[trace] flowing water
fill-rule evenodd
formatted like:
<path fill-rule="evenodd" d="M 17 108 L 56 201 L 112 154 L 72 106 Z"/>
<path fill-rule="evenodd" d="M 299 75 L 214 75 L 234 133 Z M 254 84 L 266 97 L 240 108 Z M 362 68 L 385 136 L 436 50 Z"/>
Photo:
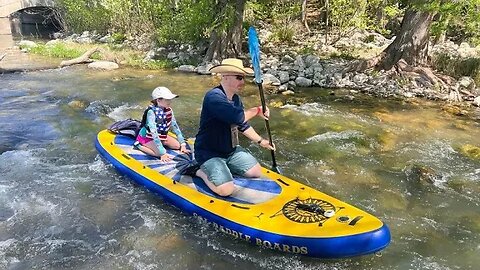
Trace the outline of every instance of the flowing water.
<path fill-rule="evenodd" d="M 139 119 L 154 86 L 165 85 L 181 96 L 172 105 L 185 136 L 193 137 L 197 128 L 201 101 L 206 90 L 217 83 L 214 78 L 176 73 L 122 69 L 112 72 L 91 71 L 81 66 L 61 69 L 0 76 L 0 269 L 424 269 L 477 269 L 480 262 L 480 122 L 443 112 L 437 105 L 426 103 L 419 104 L 359 97 L 353 98 L 339 90 L 335 96 L 322 89 L 307 89 L 291 97 L 269 96 L 272 112 L 271 127 L 278 151 L 276 155 L 284 174 L 370 212 L 391 226 L 392 243 L 380 254 L 337 260 L 325 260 L 294 256 L 262 249 L 230 238 L 214 231 L 211 227 L 171 206 L 160 198 L 121 176 L 107 163 L 100 158 L 94 147 L 94 138 L 97 132 L 115 121 L 130 117 Z M 270 164 L 270 154 L 247 141 L 242 141 L 266 167 Z M 258 105 L 258 96 L 254 85 L 248 85 L 242 94 L 246 106 Z M 266 136 L 262 121 L 256 120 L 251 123 Z"/>

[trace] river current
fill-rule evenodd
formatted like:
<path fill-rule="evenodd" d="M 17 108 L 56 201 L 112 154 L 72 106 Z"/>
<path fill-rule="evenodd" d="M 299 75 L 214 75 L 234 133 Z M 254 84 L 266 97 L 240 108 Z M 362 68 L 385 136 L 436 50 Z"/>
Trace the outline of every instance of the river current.
<path fill-rule="evenodd" d="M 270 125 L 277 148 L 277 163 L 286 175 L 374 214 L 389 225 L 392 235 L 392 243 L 379 254 L 338 260 L 325 260 L 295 256 L 261 249 L 217 232 L 200 220 L 186 215 L 157 196 L 120 175 L 97 154 L 94 145 L 95 134 L 115 121 L 131 117 L 139 119 L 154 87 L 164 85 L 181 96 L 174 101 L 173 109 L 184 134 L 193 138 L 197 129 L 202 98 L 206 90 L 218 83 L 214 77 L 167 72 L 122 69 L 111 72 L 91 71 L 82 66 L 0 76 L 0 269 L 286 269 L 478 269 L 480 258 L 480 124 L 477 120 L 444 112 L 437 104 L 420 101 L 379 100 L 359 95 L 353 98 L 345 91 L 336 91 L 335 96 L 322 89 L 303 89 L 293 96 L 267 96 L 272 113 Z M 270 165 L 270 153 L 243 139 L 242 144 L 250 150 L 265 167 Z M 259 105 L 258 91 L 252 83 L 241 92 L 246 107 Z M 262 121 L 254 120 L 251 124 L 266 137 Z"/>

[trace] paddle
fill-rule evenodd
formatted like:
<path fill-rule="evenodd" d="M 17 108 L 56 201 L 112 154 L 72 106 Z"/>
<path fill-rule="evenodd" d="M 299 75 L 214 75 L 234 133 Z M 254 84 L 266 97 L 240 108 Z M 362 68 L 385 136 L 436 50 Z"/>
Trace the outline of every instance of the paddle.
<path fill-rule="evenodd" d="M 263 114 L 266 110 L 266 105 L 264 93 L 262 83 L 263 82 L 261 73 L 260 64 L 260 47 L 258 37 L 255 29 L 252 25 L 249 29 L 248 36 L 249 50 L 251 57 L 254 70 L 255 81 L 259 89 L 259 91 Z M 275 156 L 275 151 L 271 150 L 272 164 L 272 170 L 278 173 L 281 173 L 280 169 L 277 166 Z M 265 124 L 267 131 L 269 139 L 271 146 L 273 143 L 269 124 L 269 120 L 265 119 Z"/>

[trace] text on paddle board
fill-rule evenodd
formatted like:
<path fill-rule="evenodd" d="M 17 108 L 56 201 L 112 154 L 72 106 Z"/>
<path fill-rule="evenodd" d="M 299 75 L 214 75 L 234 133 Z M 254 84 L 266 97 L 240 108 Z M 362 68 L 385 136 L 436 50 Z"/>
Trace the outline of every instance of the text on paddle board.
<path fill-rule="evenodd" d="M 283 244 L 261 239 L 257 237 L 253 238 L 249 235 L 227 228 L 214 222 L 212 222 L 201 216 L 196 213 L 193 213 L 193 217 L 194 216 L 212 225 L 216 230 L 232 236 L 233 238 L 242 240 L 253 243 L 259 246 L 270 249 L 286 252 L 305 255 L 308 254 L 308 248 L 304 246 L 300 247 L 299 246 Z"/>

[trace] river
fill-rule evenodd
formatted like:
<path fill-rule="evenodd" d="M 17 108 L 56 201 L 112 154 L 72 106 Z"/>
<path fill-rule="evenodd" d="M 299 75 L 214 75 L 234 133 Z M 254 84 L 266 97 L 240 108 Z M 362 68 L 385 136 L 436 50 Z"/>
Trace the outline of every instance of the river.
<path fill-rule="evenodd" d="M 480 124 L 478 120 L 446 113 L 437 104 L 421 101 L 380 100 L 359 95 L 353 99 L 348 92 L 338 91 L 333 96 L 326 90 L 310 88 L 301 90 L 294 96 L 268 96 L 272 112 L 271 127 L 277 148 L 277 162 L 286 175 L 374 214 L 389 225 L 392 235 L 392 244 L 379 254 L 336 260 L 325 260 L 294 256 L 259 248 L 218 233 L 196 218 L 186 215 L 157 196 L 121 176 L 107 163 L 100 158 L 94 147 L 95 134 L 115 121 L 130 117 L 139 119 L 154 86 L 165 85 L 181 96 L 172 105 L 185 136 L 194 137 L 198 124 L 201 100 L 206 90 L 218 83 L 214 78 L 163 71 L 149 71 L 126 69 L 109 72 L 87 70 L 83 65 L 61 69 L 0 75 L 0 269 L 291 269 L 476 269 L 480 263 L 480 167 Z M 251 83 L 241 92 L 246 106 L 259 105 L 257 88 Z M 246 141 L 242 141 L 266 167 L 270 165 L 270 153 Z M 265 134 L 262 121 L 256 120 L 251 124 Z"/>

